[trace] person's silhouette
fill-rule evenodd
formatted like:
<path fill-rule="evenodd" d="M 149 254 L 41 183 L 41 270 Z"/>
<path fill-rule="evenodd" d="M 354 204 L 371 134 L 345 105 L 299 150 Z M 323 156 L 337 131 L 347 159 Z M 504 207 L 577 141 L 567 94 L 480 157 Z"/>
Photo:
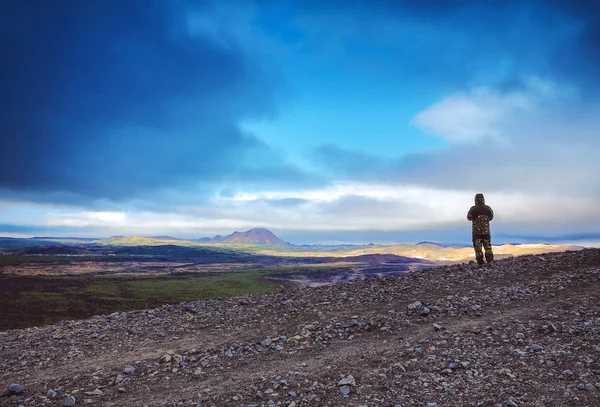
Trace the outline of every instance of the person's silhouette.
<path fill-rule="evenodd" d="M 489 222 L 493 219 L 494 215 L 493 211 L 489 206 L 485 204 L 485 199 L 482 193 L 475 194 L 475 205 L 471 207 L 467 215 L 467 219 L 472 222 L 472 233 L 473 245 L 477 262 L 480 266 L 484 266 L 484 255 L 482 249 L 482 245 L 485 250 L 485 259 L 488 265 L 491 265 L 493 261 L 493 255 L 491 241 L 490 227 Z"/>

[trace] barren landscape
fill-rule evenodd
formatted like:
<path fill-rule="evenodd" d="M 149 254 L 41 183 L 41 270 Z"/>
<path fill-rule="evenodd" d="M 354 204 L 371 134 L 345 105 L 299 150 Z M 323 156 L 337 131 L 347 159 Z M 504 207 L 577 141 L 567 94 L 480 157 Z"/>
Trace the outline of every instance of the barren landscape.
<path fill-rule="evenodd" d="M 153 309 L 99 316 L 37 328 L 8 331 L 0 334 L 1 382 L 7 392 L 0 403 L 7 406 L 55 406 L 70 405 L 127 406 L 429 406 L 532 406 L 596 406 L 600 404 L 600 249 L 524 256 L 500 260 L 491 268 L 479 269 L 472 265 L 460 264 L 426 269 L 405 274 L 313 288 L 287 288 L 279 293 L 176 303 Z"/>
<path fill-rule="evenodd" d="M 461 246 L 445 246 L 430 242 L 416 244 L 382 245 L 297 246 L 285 243 L 269 230 L 260 228 L 199 242 L 168 237 L 151 238 L 118 236 L 107 239 L 54 238 L 12 239 L 0 238 L 0 316 L 0 330 L 38 326 L 55 323 L 64 319 L 86 318 L 95 315 L 149 308 L 177 302 L 280 291 L 282 286 L 290 288 L 342 283 L 365 278 L 390 276 L 436 265 L 452 264 L 474 258 L 472 248 Z M 496 258 L 503 258 L 515 255 L 582 249 L 581 247 L 542 244 L 532 245 L 511 245 L 495 246 Z"/>

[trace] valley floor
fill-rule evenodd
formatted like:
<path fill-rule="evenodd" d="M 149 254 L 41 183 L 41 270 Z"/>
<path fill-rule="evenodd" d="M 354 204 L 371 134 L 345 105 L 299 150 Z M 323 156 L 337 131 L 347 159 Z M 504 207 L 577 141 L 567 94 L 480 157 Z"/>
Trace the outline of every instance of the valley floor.
<path fill-rule="evenodd" d="M 193 302 L 59 323 L 55 325 L 0 333 L 0 384 L 5 390 L 13 383 L 24 386 L 23 393 L 0 397 L 0 406 L 61 406 L 73 401 L 78 405 L 101 406 L 357 406 L 449 407 L 458 406 L 522 407 L 553 406 L 600 406 L 600 249 L 578 251 L 501 259 L 489 270 L 461 264 L 357 282 L 313 288 L 289 289 L 282 293 Z"/>

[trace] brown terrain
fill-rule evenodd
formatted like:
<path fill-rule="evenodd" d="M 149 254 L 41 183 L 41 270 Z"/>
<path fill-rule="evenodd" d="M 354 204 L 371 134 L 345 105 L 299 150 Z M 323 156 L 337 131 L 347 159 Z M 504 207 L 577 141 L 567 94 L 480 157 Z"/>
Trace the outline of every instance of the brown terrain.
<path fill-rule="evenodd" d="M 377 245 L 370 247 L 362 247 L 358 249 L 347 250 L 339 253 L 334 253 L 337 257 L 366 255 L 371 254 L 389 254 L 401 256 L 447 264 L 467 261 L 475 259 L 472 246 L 444 246 L 434 243 L 419 244 Z M 499 259 L 504 258 L 529 254 L 539 254 L 584 249 L 580 246 L 559 245 L 539 243 L 540 244 L 505 244 L 493 246 L 494 257 Z M 304 252 L 295 252 L 277 251 L 265 249 L 259 253 L 283 256 L 331 256 L 332 254 L 324 251 L 316 253 Z"/>
<path fill-rule="evenodd" d="M 450 265 L 386 277 L 313 288 L 285 289 L 281 293 L 182 303 L 152 309 L 92 317 L 88 319 L 0 333 L 0 385 L 7 391 L 0 399 L 0 406 L 66 406 L 70 405 L 111 406 L 281 406 L 500 407 L 600 406 L 600 249 L 522 256 L 499 260 L 490 268 L 479 269 L 471 264 Z"/>

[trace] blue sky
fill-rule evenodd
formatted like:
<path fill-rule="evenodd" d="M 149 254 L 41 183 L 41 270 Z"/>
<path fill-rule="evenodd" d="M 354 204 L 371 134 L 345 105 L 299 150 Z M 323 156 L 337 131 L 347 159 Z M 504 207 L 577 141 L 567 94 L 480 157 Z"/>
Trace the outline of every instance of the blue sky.
<path fill-rule="evenodd" d="M 4 58 L 0 92 L 0 236 L 56 235 L 105 236 L 117 234 L 198 237 L 266 226 L 292 243 L 387 242 L 429 240 L 468 242 L 470 230 L 465 218 L 475 193 L 483 192 L 496 213 L 493 229 L 497 241 L 592 240 L 600 238 L 599 130 L 600 10 L 593 2 L 557 0 L 535 1 L 280 1 L 72 1 L 2 2 L 0 6 L 0 49 Z"/>

